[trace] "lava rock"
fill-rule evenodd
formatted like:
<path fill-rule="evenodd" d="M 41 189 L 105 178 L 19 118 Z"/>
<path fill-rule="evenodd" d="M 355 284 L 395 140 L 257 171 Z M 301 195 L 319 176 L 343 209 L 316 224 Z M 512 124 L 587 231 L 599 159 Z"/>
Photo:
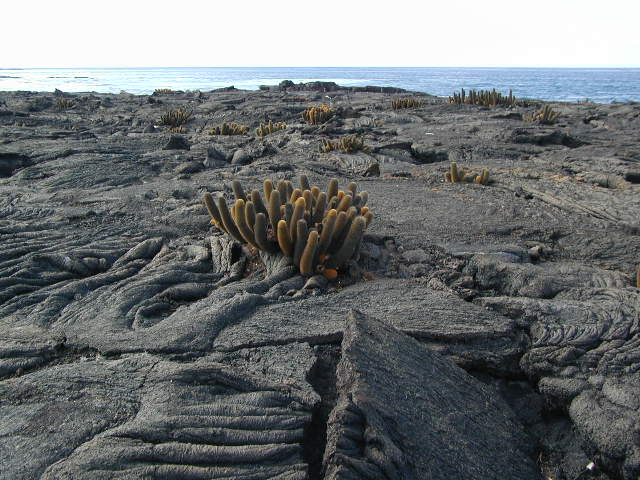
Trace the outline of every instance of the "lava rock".
<path fill-rule="evenodd" d="M 252 159 L 251 153 L 246 149 L 239 149 L 234 152 L 231 162 L 231 164 L 236 165 L 245 165 L 251 163 Z"/>
<path fill-rule="evenodd" d="M 191 147 L 189 143 L 186 138 L 180 135 L 171 135 L 167 143 L 163 149 L 168 150 L 190 150 Z"/>
<path fill-rule="evenodd" d="M 0 153 L 0 177 L 10 177 L 17 169 L 23 168 L 32 164 L 31 160 L 28 156 L 16 153 Z"/>
<path fill-rule="evenodd" d="M 512 478 L 537 480 L 541 477 L 533 456 L 535 452 L 522 426 L 507 404 L 492 390 L 450 362 L 384 322 L 352 311 L 348 316 L 341 347 L 342 355 L 336 373 L 339 397 L 336 406 L 330 414 L 327 427 L 327 445 L 324 457 L 325 479 L 362 480 L 383 478 L 445 480 L 456 478 L 471 480 Z"/>
<path fill-rule="evenodd" d="M 440 162 L 449 160 L 449 153 L 445 150 L 434 149 L 433 147 L 415 143 L 411 145 L 411 155 L 417 160 L 421 163 L 425 164 L 430 163 Z"/>

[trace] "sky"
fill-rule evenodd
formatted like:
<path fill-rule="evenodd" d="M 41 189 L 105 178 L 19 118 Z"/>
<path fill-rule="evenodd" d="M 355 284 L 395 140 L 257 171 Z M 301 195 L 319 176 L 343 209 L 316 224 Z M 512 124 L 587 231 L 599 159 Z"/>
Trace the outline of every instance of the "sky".
<path fill-rule="evenodd" d="M 58 1 L 3 0 L 0 34 L 0 68 L 61 67 L 315 66 L 554 67 L 640 67 L 639 0 L 490 0 L 486 1 L 328 0 L 313 1 L 297 0 L 242 1 L 224 0 L 160 0 Z"/>

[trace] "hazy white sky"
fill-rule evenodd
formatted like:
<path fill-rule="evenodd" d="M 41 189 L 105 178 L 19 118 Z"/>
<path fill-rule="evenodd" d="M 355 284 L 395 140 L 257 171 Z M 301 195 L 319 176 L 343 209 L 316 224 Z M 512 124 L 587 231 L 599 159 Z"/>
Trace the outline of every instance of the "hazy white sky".
<path fill-rule="evenodd" d="M 258 1 L 210 0 L 156 0 L 58 1 L 4 0 L 0 9 L 0 68 L 23 67 L 218 66 L 531 66 L 538 67 L 623 66 L 640 67 L 640 0 L 490 0 L 486 1 L 328 0 L 264 0 Z"/>

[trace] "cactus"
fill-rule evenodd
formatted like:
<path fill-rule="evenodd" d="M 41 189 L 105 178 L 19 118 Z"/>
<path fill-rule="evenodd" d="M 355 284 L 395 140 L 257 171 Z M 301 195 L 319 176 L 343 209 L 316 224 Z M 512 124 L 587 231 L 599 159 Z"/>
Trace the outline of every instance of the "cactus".
<path fill-rule="evenodd" d="M 316 106 L 305 109 L 302 116 L 304 121 L 311 125 L 315 125 L 324 123 L 331 118 L 332 118 L 335 113 L 333 109 L 326 105 Z"/>
<path fill-rule="evenodd" d="M 549 105 L 545 105 L 543 108 L 537 111 L 531 116 L 524 116 L 524 120 L 530 122 L 535 122 L 539 123 L 543 125 L 551 125 L 555 124 L 560 114 L 560 113 L 553 110 Z"/>
<path fill-rule="evenodd" d="M 518 103 L 511 89 L 509 92 L 509 96 L 505 96 L 494 89 L 490 90 L 471 90 L 468 95 L 467 95 L 463 87 L 460 93 L 454 92 L 452 97 L 448 97 L 449 103 L 462 105 L 463 104 L 473 104 L 487 107 L 502 106 L 514 106 Z"/>
<path fill-rule="evenodd" d="M 459 170 L 456 162 L 451 162 L 449 171 L 445 173 L 445 182 L 450 183 L 462 183 L 462 182 L 479 184 L 483 185 L 487 185 L 489 178 L 489 170 L 485 168 L 482 171 L 479 175 L 465 172 L 463 169 Z"/>
<path fill-rule="evenodd" d="M 360 137 L 356 135 L 352 135 L 348 136 L 345 136 L 336 141 L 326 140 L 322 140 L 322 144 L 320 148 L 321 153 L 325 153 L 337 150 L 349 153 L 360 151 L 368 152 L 370 149 L 364 144 L 364 140 Z"/>
<path fill-rule="evenodd" d="M 294 188 L 290 181 L 281 180 L 275 189 L 273 182 L 268 179 L 263 182 L 265 199 L 263 200 L 259 191 L 254 189 L 248 196 L 238 181 L 231 183 L 235 202 L 230 211 L 222 196 L 215 201 L 209 192 L 204 195 L 204 203 L 211 217 L 211 224 L 240 242 L 260 250 L 272 253 L 279 252 L 291 258 L 303 276 L 308 276 L 320 273 L 333 280 L 338 271 L 357 255 L 363 234 L 374 216 L 367 205 L 368 195 L 366 191 L 358 192 L 356 183 L 350 183 L 345 191 L 338 189 L 337 179 L 330 180 L 327 192 L 322 192 L 319 187 L 310 185 L 307 176 L 300 178 L 300 188 Z"/>
<path fill-rule="evenodd" d="M 64 98 L 59 98 L 58 100 L 57 98 L 55 105 L 58 110 L 64 110 L 75 107 L 74 106 L 74 102 L 68 99 Z"/>
<path fill-rule="evenodd" d="M 164 94 L 168 94 L 173 93 L 173 90 L 169 88 L 158 88 L 160 89 L 155 89 L 153 93 L 155 95 Z"/>
<path fill-rule="evenodd" d="M 239 135 L 246 134 L 248 130 L 248 127 L 234 122 L 231 123 L 223 122 L 223 124 L 214 127 L 208 131 L 208 135 Z"/>
<path fill-rule="evenodd" d="M 339 250 L 329 257 L 329 258 L 325 265 L 326 268 L 336 268 L 352 257 L 354 253 L 359 245 L 366 228 L 366 218 L 359 216 L 353 220 L 353 221 L 346 237 Z"/>
<path fill-rule="evenodd" d="M 318 244 L 318 233 L 316 230 L 312 230 L 309 234 L 308 239 L 300 260 L 300 273 L 305 276 L 310 276 L 314 274 L 313 264 Z"/>
<path fill-rule="evenodd" d="M 190 120 L 192 116 L 192 112 L 185 110 L 187 109 L 180 108 L 175 110 L 171 110 L 167 112 L 161 116 L 159 121 L 160 125 L 170 126 L 168 127 L 176 128 L 180 127 L 184 125 Z"/>
<path fill-rule="evenodd" d="M 413 108 L 418 108 L 424 106 L 424 102 L 420 100 L 413 98 L 401 98 L 392 100 L 392 108 L 395 110 Z"/>
<path fill-rule="evenodd" d="M 279 122 L 273 123 L 272 120 L 269 120 L 268 124 L 261 124 L 255 131 L 256 135 L 262 137 L 270 134 L 276 131 L 282 130 L 286 128 L 287 126 L 285 122 Z"/>

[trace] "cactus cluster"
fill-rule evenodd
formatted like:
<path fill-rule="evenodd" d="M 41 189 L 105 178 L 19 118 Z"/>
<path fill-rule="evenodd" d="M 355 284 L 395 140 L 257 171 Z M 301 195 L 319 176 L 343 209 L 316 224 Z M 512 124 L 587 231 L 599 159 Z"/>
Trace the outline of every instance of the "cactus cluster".
<path fill-rule="evenodd" d="M 277 122 L 275 123 L 269 120 L 268 124 L 261 124 L 256 130 L 256 135 L 262 137 L 270 134 L 276 131 L 282 130 L 286 128 L 287 126 L 285 122 Z"/>
<path fill-rule="evenodd" d="M 357 151 L 364 151 L 366 152 L 370 150 L 364 143 L 364 140 L 360 137 L 356 135 L 352 135 L 348 136 L 344 136 L 337 140 L 333 141 L 324 139 L 320 148 L 321 153 L 326 153 L 337 150 L 349 153 Z"/>
<path fill-rule="evenodd" d="M 487 185 L 489 178 L 489 169 L 484 168 L 479 176 L 471 172 L 467 173 L 462 169 L 458 170 L 457 163 L 452 161 L 449 171 L 445 173 L 445 181 L 451 183 L 457 183 L 462 182 L 479 184 L 483 185 Z"/>
<path fill-rule="evenodd" d="M 183 126 L 178 126 L 176 127 L 171 127 L 169 130 L 170 133 L 178 134 L 182 134 L 187 133 L 187 129 Z"/>
<path fill-rule="evenodd" d="M 192 116 L 192 112 L 182 108 L 179 108 L 175 110 L 171 110 L 167 112 L 161 116 L 159 121 L 160 125 L 171 126 L 169 127 L 175 128 L 180 127 L 184 125 L 190 120 Z"/>
<path fill-rule="evenodd" d="M 153 93 L 154 95 L 165 94 L 173 93 L 173 90 L 169 88 L 158 88 L 160 89 L 155 89 Z"/>
<path fill-rule="evenodd" d="M 222 124 L 214 127 L 208 131 L 208 135 L 239 135 L 246 134 L 248 130 L 247 126 L 233 122 L 230 123 L 224 122 Z"/>
<path fill-rule="evenodd" d="M 512 90 L 509 91 L 509 95 L 505 96 L 493 89 L 490 91 L 486 90 L 471 90 L 468 95 L 466 93 L 463 87 L 460 93 L 454 92 L 452 97 L 449 97 L 449 103 L 458 104 L 470 104 L 479 105 L 487 107 L 502 106 L 512 106 L 516 105 L 516 99 L 513 95 Z"/>
<path fill-rule="evenodd" d="M 413 108 L 418 108 L 424 106 L 424 102 L 420 100 L 413 98 L 401 98 L 392 100 L 392 108 L 395 110 Z"/>
<path fill-rule="evenodd" d="M 238 180 L 232 182 L 232 189 L 236 200 L 230 210 L 223 197 L 214 200 L 211 194 L 205 193 L 204 202 L 210 215 L 212 224 L 238 241 L 266 252 L 275 253 L 279 252 L 292 259 L 302 275 L 307 276 L 321 274 L 330 279 L 337 277 L 337 271 L 358 254 L 361 239 L 373 216 L 367 205 L 368 195 L 366 191 L 357 193 L 356 183 L 350 183 L 346 190 L 338 190 L 338 179 L 332 179 L 329 183 L 327 192 L 322 192 L 318 186 L 311 187 L 306 176 L 300 176 L 300 188 L 295 188 L 289 180 L 280 180 L 276 186 L 269 178 L 263 181 L 264 202 L 258 190 L 252 190 L 247 196 Z"/>
<path fill-rule="evenodd" d="M 302 114 L 304 121 L 311 125 L 315 125 L 324 123 L 331 118 L 332 118 L 335 112 L 333 109 L 326 105 L 321 105 L 308 108 Z"/>
<path fill-rule="evenodd" d="M 537 111 L 531 116 L 524 116 L 524 120 L 530 122 L 535 122 L 539 123 L 543 125 L 551 125 L 555 124 L 560 114 L 561 113 L 554 111 L 550 106 L 546 105 L 543 108 Z"/>
<path fill-rule="evenodd" d="M 68 99 L 64 98 L 60 98 L 58 99 L 57 99 L 55 104 L 57 109 L 60 110 L 65 110 L 73 107 L 74 106 L 74 102 Z"/>

